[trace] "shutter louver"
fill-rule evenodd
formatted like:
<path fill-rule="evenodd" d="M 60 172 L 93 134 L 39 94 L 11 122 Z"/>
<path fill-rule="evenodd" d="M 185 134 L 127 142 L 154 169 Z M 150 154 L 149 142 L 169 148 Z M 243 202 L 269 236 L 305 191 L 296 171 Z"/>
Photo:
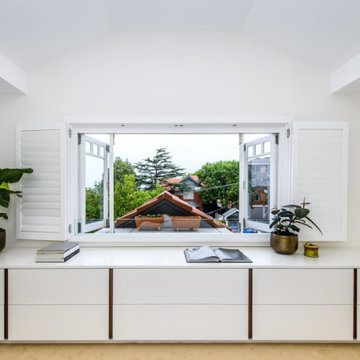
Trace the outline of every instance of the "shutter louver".
<path fill-rule="evenodd" d="M 18 161 L 18 166 L 25 168 L 31 167 L 34 171 L 30 176 L 24 176 L 20 183 L 20 189 L 23 193 L 23 197 L 18 201 L 17 238 L 22 239 L 47 240 L 55 240 L 62 241 L 67 240 L 66 225 L 66 192 L 66 148 L 65 125 L 60 125 L 56 127 L 45 129 L 32 129 L 20 128 L 18 134 L 19 148 Z"/>
<path fill-rule="evenodd" d="M 323 236 L 315 229 L 311 230 L 303 227 L 300 233 L 300 240 L 305 241 L 345 241 L 347 229 L 347 176 L 348 132 L 347 123 L 330 122 L 318 123 L 295 123 L 293 128 L 294 132 L 293 171 L 293 202 L 297 204 L 301 202 L 306 195 L 306 201 L 311 202 L 310 209 L 310 217 L 322 230 Z"/>

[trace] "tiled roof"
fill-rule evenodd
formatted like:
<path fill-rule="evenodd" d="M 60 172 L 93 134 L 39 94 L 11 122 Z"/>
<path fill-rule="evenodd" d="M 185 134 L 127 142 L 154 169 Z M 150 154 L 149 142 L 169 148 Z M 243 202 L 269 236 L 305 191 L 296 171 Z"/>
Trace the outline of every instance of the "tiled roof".
<path fill-rule="evenodd" d="M 184 179 L 184 177 L 178 178 L 172 178 L 166 179 L 163 181 L 170 183 L 179 183 L 183 180 L 187 178 L 188 177 L 187 175 Z M 190 175 L 189 177 L 196 181 L 197 182 L 199 182 L 199 177 L 196 175 Z"/>
<path fill-rule="evenodd" d="M 137 208 L 119 218 L 115 220 L 115 225 L 116 227 L 120 225 L 126 221 L 133 218 L 149 208 L 163 200 L 167 200 L 173 204 L 180 207 L 189 213 L 194 216 L 199 216 L 209 224 L 216 228 L 226 228 L 230 231 L 233 231 L 224 224 L 216 220 L 212 217 L 201 211 L 193 206 L 167 191 L 164 192 L 153 198 Z"/>

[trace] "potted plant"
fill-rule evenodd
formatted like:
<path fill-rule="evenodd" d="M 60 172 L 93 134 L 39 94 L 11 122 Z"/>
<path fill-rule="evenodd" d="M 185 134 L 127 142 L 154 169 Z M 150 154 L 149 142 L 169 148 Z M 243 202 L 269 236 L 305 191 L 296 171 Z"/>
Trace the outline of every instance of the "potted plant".
<path fill-rule="evenodd" d="M 197 231 L 195 230 L 200 227 L 201 220 L 201 216 L 171 216 L 172 224 L 173 227 L 178 231 L 181 229 L 192 229 L 193 231 Z"/>
<path fill-rule="evenodd" d="M 274 217 L 270 227 L 274 229 L 271 234 L 271 246 L 277 253 L 284 254 L 292 254 L 298 249 L 298 234 L 300 230 L 299 226 L 305 226 L 312 229 L 312 225 L 322 233 L 319 227 L 309 217 L 310 210 L 305 206 L 311 203 L 309 203 L 304 200 L 300 205 L 289 205 L 283 206 L 279 209 L 275 206 L 271 212 Z"/>
<path fill-rule="evenodd" d="M 21 179 L 24 173 L 31 173 L 34 171 L 30 168 L 24 169 L 11 169 L 5 168 L 0 170 L 0 207 L 7 209 L 10 205 L 11 195 L 15 195 L 21 197 L 23 192 L 17 191 L 10 190 L 9 184 L 16 183 Z M 0 228 L 0 252 L 4 249 L 6 242 L 6 233 L 5 229 Z M 0 210 L 0 219 L 8 220 L 8 214 Z"/>
<path fill-rule="evenodd" d="M 159 232 L 164 222 L 164 216 L 161 214 L 147 214 L 145 215 L 139 215 L 135 217 L 135 221 L 137 229 L 137 230 L 141 230 L 143 228 L 151 228 L 149 229 L 156 228 Z"/>

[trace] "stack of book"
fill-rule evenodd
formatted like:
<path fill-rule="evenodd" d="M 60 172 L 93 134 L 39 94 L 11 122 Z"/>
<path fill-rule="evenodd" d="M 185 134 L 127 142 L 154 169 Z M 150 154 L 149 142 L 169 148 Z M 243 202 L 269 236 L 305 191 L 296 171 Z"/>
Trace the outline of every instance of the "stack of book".
<path fill-rule="evenodd" d="M 40 263 L 41 262 L 48 262 L 46 263 L 52 262 L 56 263 L 61 262 L 59 263 L 65 262 L 74 256 L 80 251 L 78 243 L 74 242 L 65 242 L 63 243 L 53 243 L 43 248 L 38 250 L 37 253 L 36 262 Z"/>

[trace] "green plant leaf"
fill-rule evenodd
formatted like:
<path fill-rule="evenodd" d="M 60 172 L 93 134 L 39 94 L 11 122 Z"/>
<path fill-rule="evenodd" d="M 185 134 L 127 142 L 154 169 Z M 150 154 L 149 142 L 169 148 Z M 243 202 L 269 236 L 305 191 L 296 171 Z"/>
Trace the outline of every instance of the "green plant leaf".
<path fill-rule="evenodd" d="M 310 218 L 306 216 L 305 218 L 313 224 L 319 231 L 323 236 L 323 234 L 321 230 L 316 224 L 315 222 L 310 219 Z"/>
<path fill-rule="evenodd" d="M 0 213 L 0 218 L 2 218 L 6 220 L 8 220 L 8 214 L 4 213 Z"/>
<path fill-rule="evenodd" d="M 284 208 L 301 208 L 301 206 L 292 204 L 287 205 L 281 206 Z"/>
<path fill-rule="evenodd" d="M 286 211 L 281 211 L 279 214 L 280 217 L 285 217 L 290 218 L 294 216 L 294 213 L 290 211 L 284 210 Z"/>
<path fill-rule="evenodd" d="M 307 227 L 311 229 L 314 229 L 312 227 L 304 222 L 297 220 L 295 220 L 294 223 L 298 223 Z"/>
<path fill-rule="evenodd" d="M 4 169 L 0 169 L 0 183 L 15 183 L 19 181 L 22 177 L 24 173 L 31 173 L 34 171 L 30 168 L 18 169 L 10 169 L 6 168 Z"/>
<path fill-rule="evenodd" d="M 310 210 L 305 208 L 296 208 L 294 212 L 295 212 L 296 217 L 300 219 L 305 218 L 310 212 Z"/>
<path fill-rule="evenodd" d="M 9 206 L 10 200 L 10 196 L 9 191 L 3 188 L 0 188 L 0 205 L 3 207 L 8 208 Z"/>
<path fill-rule="evenodd" d="M 281 219 L 282 218 L 278 217 L 277 218 L 276 217 L 272 223 L 271 223 L 269 227 L 271 228 L 278 223 Z"/>
<path fill-rule="evenodd" d="M 273 215 L 277 215 L 280 211 L 279 209 L 275 209 L 271 211 L 272 216 Z"/>

